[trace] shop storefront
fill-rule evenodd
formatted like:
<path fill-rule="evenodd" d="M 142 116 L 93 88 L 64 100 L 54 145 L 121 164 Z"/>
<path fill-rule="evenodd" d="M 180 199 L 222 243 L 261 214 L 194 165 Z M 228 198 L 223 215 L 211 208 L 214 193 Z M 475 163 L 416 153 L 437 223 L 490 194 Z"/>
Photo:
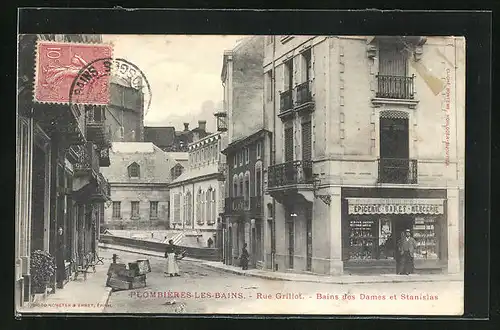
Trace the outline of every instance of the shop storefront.
<path fill-rule="evenodd" d="M 365 189 L 357 194 L 353 191 L 346 190 L 343 195 L 342 230 L 343 243 L 342 256 L 345 269 L 381 272 L 395 272 L 398 244 L 405 230 L 409 229 L 412 235 L 417 242 L 417 249 L 415 253 L 415 266 L 418 271 L 438 271 L 446 267 L 447 247 L 446 191 L 414 190 L 406 190 L 399 196 L 396 190 Z M 372 197 L 367 197 L 371 193 Z"/>

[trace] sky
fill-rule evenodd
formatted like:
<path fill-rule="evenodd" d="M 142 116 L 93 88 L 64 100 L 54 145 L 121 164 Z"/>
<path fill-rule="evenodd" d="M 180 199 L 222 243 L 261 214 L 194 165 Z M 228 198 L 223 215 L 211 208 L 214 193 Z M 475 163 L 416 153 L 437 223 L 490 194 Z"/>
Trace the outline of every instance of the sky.
<path fill-rule="evenodd" d="M 134 64 L 143 72 L 151 87 L 151 105 L 146 115 L 144 125 L 149 126 L 175 126 L 176 130 L 182 130 L 184 121 L 190 123 L 190 128 L 196 128 L 199 120 L 207 120 L 207 130 L 216 131 L 216 122 L 213 114 L 221 105 L 223 94 L 223 89 L 220 77 L 222 68 L 224 50 L 232 50 L 244 36 L 222 35 L 191 36 L 187 35 L 103 35 L 103 42 L 113 43 L 113 58 L 122 58 Z"/>

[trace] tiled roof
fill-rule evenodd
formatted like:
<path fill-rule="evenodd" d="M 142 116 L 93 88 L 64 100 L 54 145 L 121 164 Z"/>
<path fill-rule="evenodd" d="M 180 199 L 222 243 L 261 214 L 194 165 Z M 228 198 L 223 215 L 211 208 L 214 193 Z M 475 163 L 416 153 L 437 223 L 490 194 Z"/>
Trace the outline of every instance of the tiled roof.
<path fill-rule="evenodd" d="M 189 153 L 187 152 L 166 152 L 167 155 L 171 158 L 179 162 L 186 161 L 188 161 L 189 157 Z"/>
<path fill-rule="evenodd" d="M 110 154 L 110 166 L 101 168 L 101 171 L 111 184 L 116 183 L 163 183 L 168 184 L 171 180 L 171 168 L 175 166 L 176 161 L 170 157 L 159 148 L 148 142 L 113 142 Z M 128 166 L 135 162 L 140 166 L 139 178 L 130 178 L 128 174 Z"/>
<path fill-rule="evenodd" d="M 144 126 L 144 141 L 154 143 L 156 146 L 161 147 L 171 146 L 175 141 L 176 133 L 174 127 L 148 127 Z"/>

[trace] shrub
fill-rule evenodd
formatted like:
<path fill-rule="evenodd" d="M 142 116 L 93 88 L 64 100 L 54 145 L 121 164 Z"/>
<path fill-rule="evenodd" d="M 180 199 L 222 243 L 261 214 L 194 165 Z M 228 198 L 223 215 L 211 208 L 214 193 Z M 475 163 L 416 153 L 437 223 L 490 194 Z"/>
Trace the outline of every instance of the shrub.
<path fill-rule="evenodd" d="M 32 290 L 35 292 L 40 293 L 44 291 L 48 284 L 51 278 L 55 273 L 55 260 L 47 251 L 35 250 L 31 255 L 30 267 L 30 271 L 32 278 Z"/>

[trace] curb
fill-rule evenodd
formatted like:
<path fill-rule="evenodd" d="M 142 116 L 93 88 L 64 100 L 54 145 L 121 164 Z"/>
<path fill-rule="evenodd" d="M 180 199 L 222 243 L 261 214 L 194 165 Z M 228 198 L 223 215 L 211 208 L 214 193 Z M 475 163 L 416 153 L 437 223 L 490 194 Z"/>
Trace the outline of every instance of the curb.
<path fill-rule="evenodd" d="M 462 282 L 463 279 L 438 278 L 432 279 L 427 278 L 421 279 L 423 278 L 387 279 L 357 280 L 329 280 L 325 281 L 313 279 L 307 279 L 299 278 L 295 279 L 283 277 L 283 278 L 272 275 L 249 273 L 251 272 L 244 272 L 239 270 L 220 267 L 208 263 L 204 260 L 196 259 L 187 257 L 182 260 L 197 262 L 206 267 L 224 272 L 242 276 L 254 277 L 277 281 L 286 281 L 299 282 L 314 283 L 337 284 L 361 284 L 384 283 L 419 283 L 442 282 Z M 132 250 L 124 247 L 113 245 L 111 246 L 100 243 L 98 247 L 102 248 L 126 252 L 146 255 L 160 258 L 164 257 L 144 250 Z"/>
<path fill-rule="evenodd" d="M 270 275 L 263 274 L 259 274 L 244 272 L 237 270 L 224 268 L 209 264 L 204 263 L 203 265 L 208 267 L 214 269 L 242 276 L 254 277 L 271 280 L 280 281 L 304 282 L 311 283 L 339 284 L 361 284 L 384 283 L 412 283 L 416 282 L 420 283 L 427 282 L 461 282 L 461 279 L 451 279 L 447 278 L 439 279 L 441 278 L 431 279 L 409 278 L 403 280 L 395 279 L 386 279 L 364 280 L 349 280 L 345 281 L 339 280 L 332 280 L 324 281 L 312 279 L 301 279 L 282 278 Z"/>

